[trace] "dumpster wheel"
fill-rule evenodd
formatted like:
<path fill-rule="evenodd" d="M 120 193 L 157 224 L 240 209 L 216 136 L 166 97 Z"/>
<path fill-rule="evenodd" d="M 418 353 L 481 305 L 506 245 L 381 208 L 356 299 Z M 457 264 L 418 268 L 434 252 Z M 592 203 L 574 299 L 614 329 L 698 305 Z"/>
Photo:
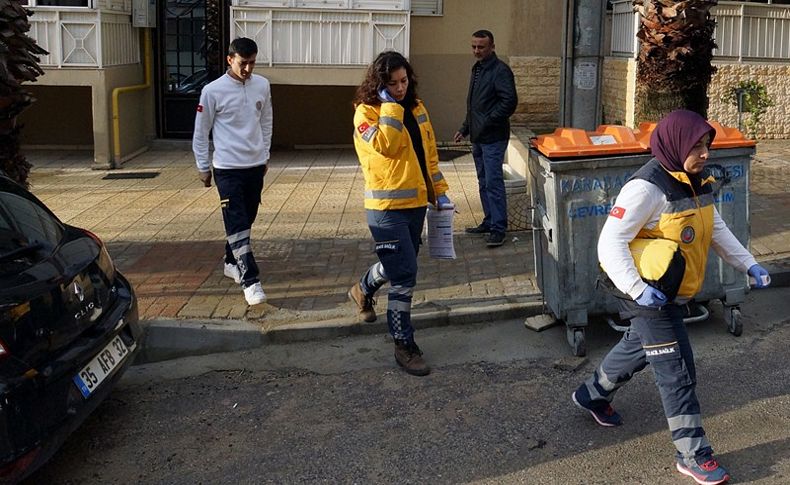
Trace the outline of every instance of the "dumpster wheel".
<path fill-rule="evenodd" d="M 741 314 L 740 308 L 737 306 L 733 306 L 731 307 L 727 307 L 725 313 L 725 318 L 727 325 L 728 331 L 732 334 L 737 337 L 742 335 L 743 325 L 740 318 Z"/>
<path fill-rule="evenodd" d="M 567 331 L 568 343 L 572 346 L 573 355 L 579 357 L 584 357 L 586 354 L 586 340 L 585 333 L 584 329 L 580 328 L 568 328 Z"/>

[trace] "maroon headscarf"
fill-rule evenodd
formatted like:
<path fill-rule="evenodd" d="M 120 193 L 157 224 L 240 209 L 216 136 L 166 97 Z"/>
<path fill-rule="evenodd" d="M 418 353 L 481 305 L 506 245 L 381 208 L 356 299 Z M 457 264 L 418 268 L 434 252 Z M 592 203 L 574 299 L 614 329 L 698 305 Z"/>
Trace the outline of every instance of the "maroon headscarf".
<path fill-rule="evenodd" d="M 694 146 L 706 133 L 710 133 L 710 142 L 712 142 L 715 135 L 715 129 L 698 113 L 686 110 L 677 110 L 664 117 L 657 125 L 651 135 L 650 145 L 653 156 L 669 171 L 684 172 L 683 164 Z"/>

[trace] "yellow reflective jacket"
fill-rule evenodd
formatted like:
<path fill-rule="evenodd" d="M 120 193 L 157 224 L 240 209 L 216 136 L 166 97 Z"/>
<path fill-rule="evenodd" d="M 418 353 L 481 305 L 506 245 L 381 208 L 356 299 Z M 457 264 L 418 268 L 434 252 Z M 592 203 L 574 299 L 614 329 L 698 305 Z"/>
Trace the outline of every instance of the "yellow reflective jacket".
<path fill-rule="evenodd" d="M 404 125 L 404 108 L 397 103 L 387 102 L 377 105 L 361 104 L 357 106 L 354 117 L 354 145 L 361 165 L 365 180 L 365 208 L 377 210 L 408 209 L 427 206 L 428 202 L 435 203 L 437 197 L 448 190 L 447 184 L 439 168 L 435 136 L 427 111 L 419 99 L 412 112 L 419 125 L 429 180 L 425 180 L 408 131 Z"/>
<path fill-rule="evenodd" d="M 663 168 L 657 160 L 653 160 L 634 174 L 633 178 L 646 180 L 657 186 L 665 194 L 667 202 L 656 226 L 651 229 L 644 228 L 637 233 L 637 238 L 659 239 L 668 239 L 677 243 L 686 262 L 685 271 L 677 296 L 683 298 L 691 298 L 700 290 L 704 282 L 706 265 L 714 227 L 714 198 L 710 184 L 711 178 L 703 180 L 700 188 L 696 192 L 685 172 L 670 172 Z"/>

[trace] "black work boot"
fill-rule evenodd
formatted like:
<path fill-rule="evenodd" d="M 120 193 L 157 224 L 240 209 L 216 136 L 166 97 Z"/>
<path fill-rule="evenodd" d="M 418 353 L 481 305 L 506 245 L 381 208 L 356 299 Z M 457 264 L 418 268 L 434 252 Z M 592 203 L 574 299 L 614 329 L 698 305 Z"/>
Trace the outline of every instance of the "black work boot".
<path fill-rule="evenodd" d="M 359 282 L 354 284 L 348 292 L 348 296 L 358 307 L 360 318 L 366 322 L 374 322 L 377 318 L 374 307 L 376 301 L 371 297 L 367 296 L 363 291 Z"/>
<path fill-rule="evenodd" d="M 490 228 L 487 226 L 481 223 L 480 225 L 473 227 L 469 227 L 465 228 L 465 232 L 469 234 L 486 234 L 490 232 Z"/>
<path fill-rule="evenodd" d="M 491 232 L 486 238 L 486 245 L 489 247 L 495 247 L 502 246 L 505 241 L 505 232 Z"/>
<path fill-rule="evenodd" d="M 419 376 L 424 376 L 430 374 L 430 369 L 422 357 L 422 352 L 415 342 L 395 341 L 395 358 L 397 363 L 406 372 L 412 375 Z"/>

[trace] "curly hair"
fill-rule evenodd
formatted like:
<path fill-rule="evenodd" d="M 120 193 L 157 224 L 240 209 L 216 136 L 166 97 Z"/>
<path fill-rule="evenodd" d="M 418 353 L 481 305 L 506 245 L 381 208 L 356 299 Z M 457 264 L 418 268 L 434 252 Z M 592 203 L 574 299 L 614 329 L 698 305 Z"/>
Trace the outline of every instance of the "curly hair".
<path fill-rule="evenodd" d="M 410 108 L 416 105 L 417 95 L 417 81 L 416 76 L 410 64 L 403 55 L 395 51 L 386 51 L 379 54 L 373 62 L 368 68 L 364 79 L 361 85 L 357 88 L 353 103 L 355 107 L 360 104 L 377 105 L 381 104 L 378 94 L 378 90 L 390 81 L 391 72 L 405 67 L 409 82 L 406 95 L 404 99 L 404 104 Z"/>

